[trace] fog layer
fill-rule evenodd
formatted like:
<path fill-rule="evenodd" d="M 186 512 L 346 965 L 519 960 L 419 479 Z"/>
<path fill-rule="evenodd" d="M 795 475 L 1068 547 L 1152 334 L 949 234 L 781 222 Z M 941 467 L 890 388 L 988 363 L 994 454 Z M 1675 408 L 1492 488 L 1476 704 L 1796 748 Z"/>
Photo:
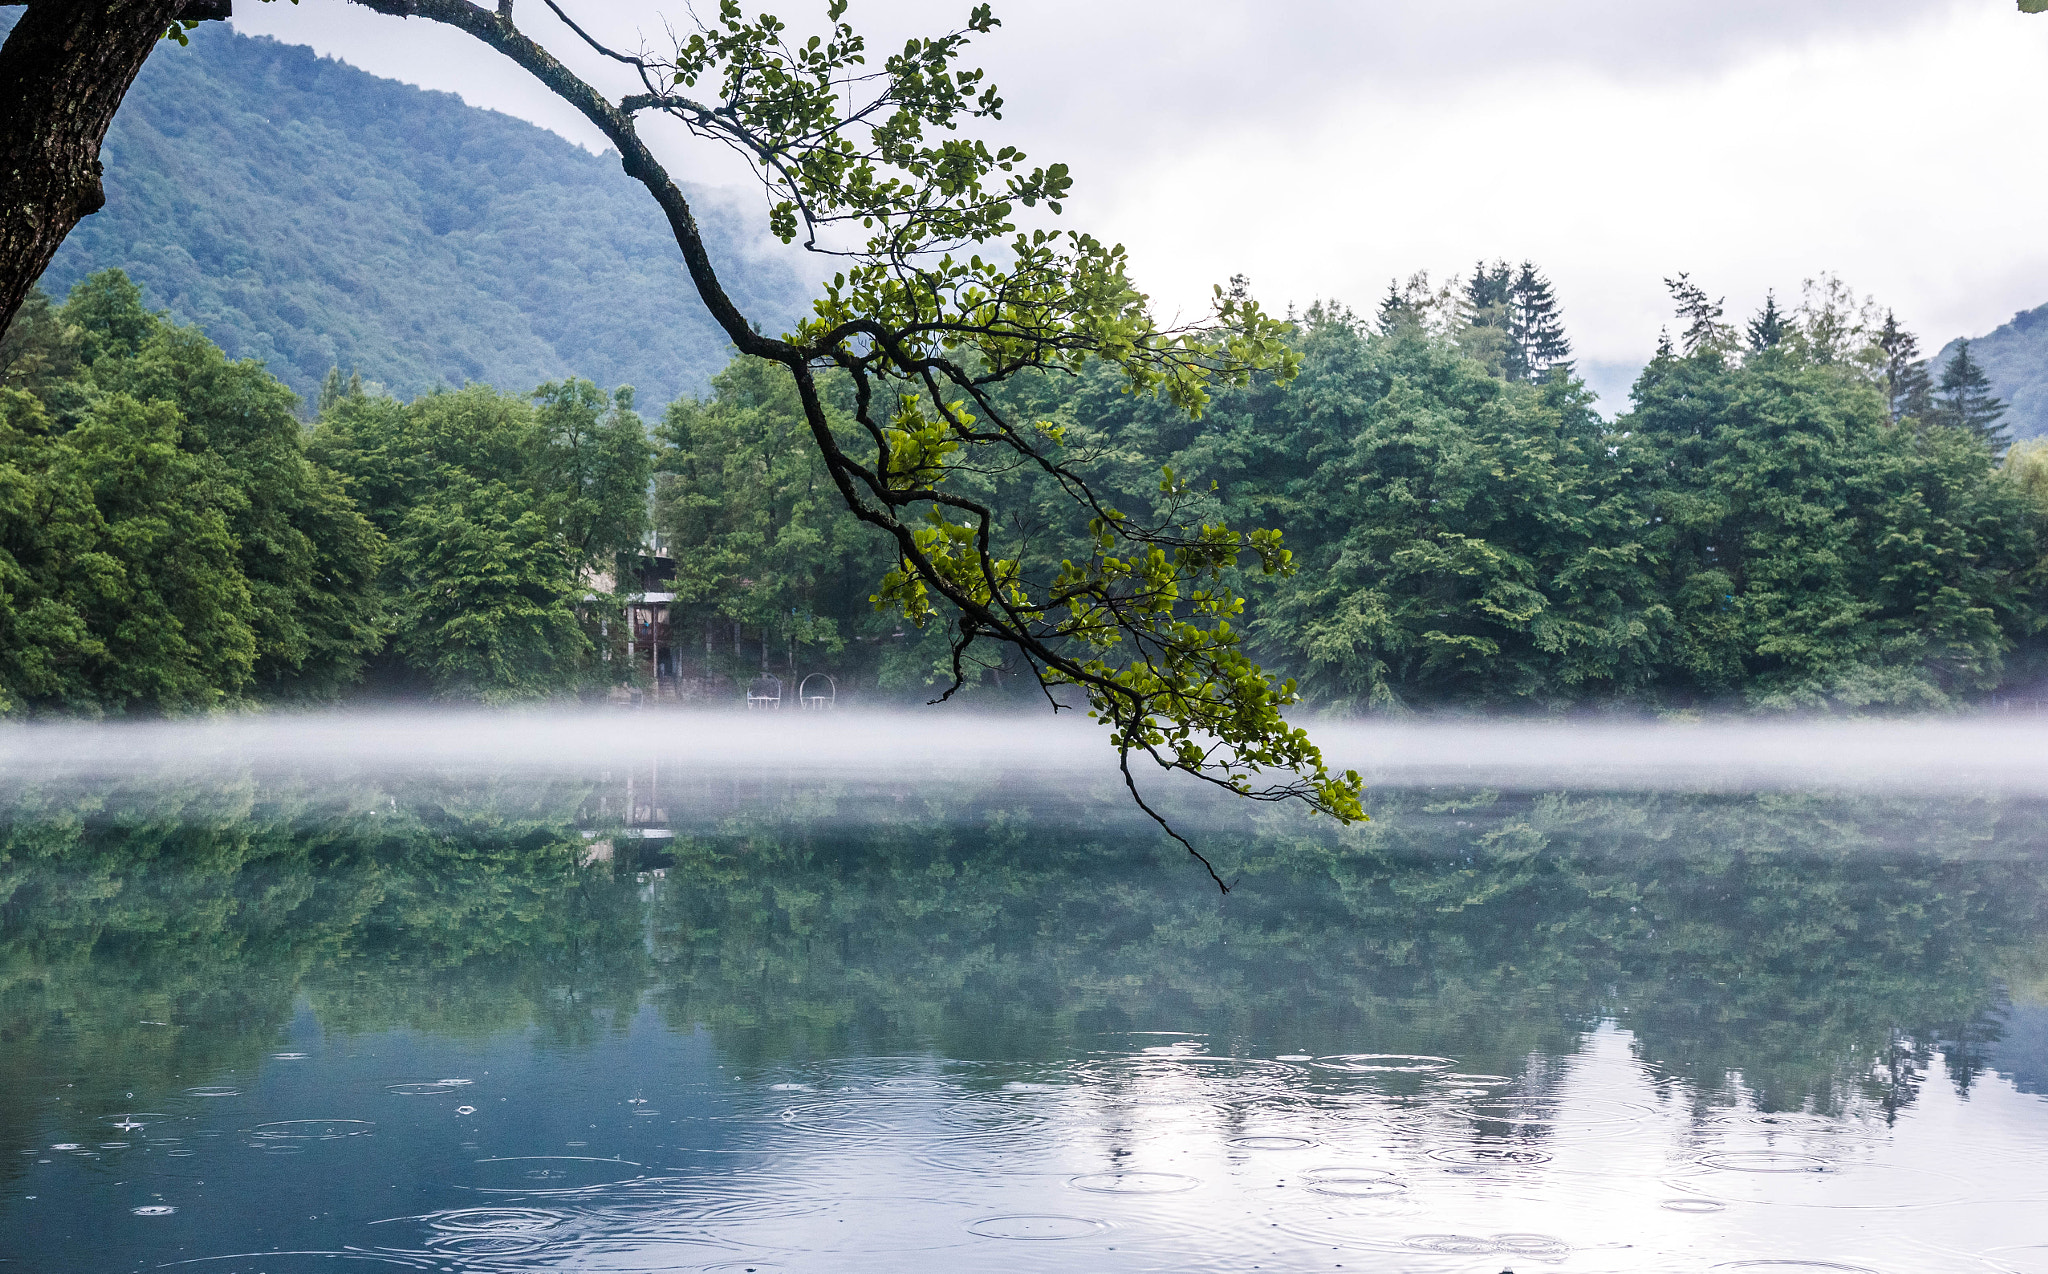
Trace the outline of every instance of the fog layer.
<path fill-rule="evenodd" d="M 0 727 L 0 774 L 19 783 L 219 772 L 485 773 L 574 771 L 657 760 L 699 775 L 770 775 L 910 784 L 999 775 L 1058 783 L 1112 776 L 1115 760 L 1101 728 L 1076 714 L 1013 716 L 935 709 L 921 713 L 745 714 L 730 712 L 401 712 L 261 715 L 192 721 L 28 724 Z M 1966 792 L 2048 796 L 2048 718 L 2016 716 L 1827 722 L 1541 723 L 1414 721 L 1395 723 L 1306 723 L 1332 763 L 1359 771 L 1372 786 L 1476 785 L 1515 789 L 1738 791 L 1813 789 L 1929 794 Z"/>

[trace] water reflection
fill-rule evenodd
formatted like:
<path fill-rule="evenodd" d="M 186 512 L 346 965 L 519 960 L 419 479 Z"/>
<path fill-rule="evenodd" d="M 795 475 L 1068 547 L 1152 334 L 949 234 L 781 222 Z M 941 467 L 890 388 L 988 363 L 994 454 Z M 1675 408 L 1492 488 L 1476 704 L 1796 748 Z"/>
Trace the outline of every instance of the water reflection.
<path fill-rule="evenodd" d="M 1199 811 L 1239 890 L 1222 900 L 1129 817 L 1113 791 L 952 782 L 917 789 L 650 772 L 612 770 L 431 780 L 245 775 L 14 790 L 0 850 L 0 1250 L 39 1270 L 195 1263 L 194 1269 L 1167 1269 L 2040 1270 L 2048 1073 L 2048 808 L 2017 799 L 1379 791 L 1372 826 L 1342 832 L 1271 812 Z"/>

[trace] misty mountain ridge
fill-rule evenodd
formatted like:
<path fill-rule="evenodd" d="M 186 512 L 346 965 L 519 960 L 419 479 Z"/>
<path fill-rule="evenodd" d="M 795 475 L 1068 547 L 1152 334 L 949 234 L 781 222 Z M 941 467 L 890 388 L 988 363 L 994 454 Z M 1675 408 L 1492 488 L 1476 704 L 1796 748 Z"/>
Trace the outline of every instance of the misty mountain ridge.
<path fill-rule="evenodd" d="M 88 272 L 117 265 L 143 286 L 149 303 L 202 328 L 233 357 L 256 357 L 310 402 L 330 367 L 353 370 L 403 396 L 478 380 L 513 390 L 572 375 L 635 388 L 648 406 L 701 390 L 731 356 L 729 342 L 698 301 L 662 213 L 611 152 L 598 156 L 534 124 L 369 73 L 301 47 L 204 23 L 186 48 L 167 44 L 151 56 L 113 125 L 103 151 L 108 205 L 72 232 L 42 282 L 58 298 Z M 757 219 L 733 208 L 724 192 L 687 188 L 729 293 L 764 330 L 782 331 L 806 306 L 810 285 L 765 245 Z"/>

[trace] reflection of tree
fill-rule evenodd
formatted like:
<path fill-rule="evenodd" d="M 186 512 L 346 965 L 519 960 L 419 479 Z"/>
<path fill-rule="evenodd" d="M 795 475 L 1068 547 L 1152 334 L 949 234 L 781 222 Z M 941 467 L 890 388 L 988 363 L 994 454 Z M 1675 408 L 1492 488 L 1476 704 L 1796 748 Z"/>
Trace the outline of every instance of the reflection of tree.
<path fill-rule="evenodd" d="M 1105 792 L 752 790 L 713 826 L 678 842 L 665 880 L 639 881 L 632 860 L 586 866 L 577 813 L 601 807 L 598 785 L 510 778 L 471 784 L 286 783 L 120 786 L 86 799 L 14 792 L 0 834 L 0 1074 L 59 1076 L 80 1119 L 122 1108 L 122 1090 L 171 1091 L 251 1067 L 274 1047 L 300 996 L 331 1032 L 409 1029 L 476 1036 L 527 1030 L 566 1047 L 619 1027 L 649 995 L 675 1028 L 707 1027 L 738 1063 L 929 1049 L 957 1058 L 1064 1060 L 1086 1032 L 1159 1028 L 1206 1032 L 1211 1052 L 1424 1052 L 1547 1087 L 1530 1057 L 1569 1055 L 1587 1027 L 1611 1019 L 1632 1031 L 1639 1053 L 1713 1105 L 1742 1090 L 1767 1109 L 1897 1109 L 1912 1102 L 1939 1051 L 1955 1084 L 1970 1083 L 1997 1046 L 2002 979 L 2036 979 L 2048 907 L 2048 866 L 2021 852 L 2041 840 L 2041 811 L 1993 802 L 1914 803 L 1814 798 L 1387 796 L 1372 825 L 1347 832 L 1272 813 L 1242 818 L 1235 855 L 1244 886 L 1221 901 L 1183 873 L 1160 871 L 1158 843 Z M 0 1134 L 33 1127 L 53 1086 L 0 1083 Z"/>
<path fill-rule="evenodd" d="M 682 847 L 653 916 L 671 1022 L 712 1025 L 735 1051 L 761 1059 L 924 1044 L 960 1057 L 1064 1054 L 1066 1032 L 1143 1025 L 1209 1031 L 1212 1047 L 1440 1053 L 1476 1070 L 1521 1073 L 1531 1052 L 1570 1052 L 1579 1031 L 1610 1018 L 1633 1031 L 1641 1055 L 1719 1101 L 1739 1086 L 1768 1109 L 1904 1101 L 1937 1047 L 1962 1083 L 1991 1033 L 2001 972 L 2042 927 L 2048 870 L 2020 855 L 2039 835 L 2040 811 L 1990 802 L 1918 803 L 1774 796 L 1500 800 L 1481 794 L 1469 801 L 1395 797 L 1367 828 L 1335 833 L 1288 817 L 1255 822 L 1239 856 L 1246 884 L 1221 905 L 1161 874 L 1145 846 L 1023 804 L 970 821 L 933 807 L 885 826 L 750 814 Z"/>
<path fill-rule="evenodd" d="M 531 1026 L 564 1043 L 584 1038 L 603 1017 L 630 1011 L 648 983 L 633 885 L 579 866 L 585 844 L 569 818 L 589 788 L 517 782 L 405 794 L 371 784 L 317 785 L 266 783 L 150 785 L 79 799 L 13 791 L 0 833 L 0 1075 L 63 1077 L 66 1116 L 91 1117 L 128 1107 L 125 1091 L 170 1091 L 250 1068 L 278 1043 L 296 997 L 305 995 L 328 1030 L 371 1031 L 396 1027 L 479 1035 Z M 0 1135 L 33 1127 L 48 1093 L 11 1081 L 0 1085 Z"/>

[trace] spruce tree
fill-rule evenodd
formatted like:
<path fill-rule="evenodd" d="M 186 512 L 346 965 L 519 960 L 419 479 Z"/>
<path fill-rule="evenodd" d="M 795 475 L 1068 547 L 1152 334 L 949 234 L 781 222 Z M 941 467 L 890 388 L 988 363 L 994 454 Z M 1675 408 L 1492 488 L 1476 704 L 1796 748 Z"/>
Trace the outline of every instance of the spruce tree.
<path fill-rule="evenodd" d="M 1774 290 L 1767 293 L 1765 307 L 1750 322 L 1747 328 L 1751 352 L 1759 353 L 1779 345 L 1791 327 L 1786 321 L 1782 311 L 1776 306 Z"/>
<path fill-rule="evenodd" d="M 1920 359 L 1917 338 L 1899 325 L 1894 314 L 1887 310 L 1885 322 L 1879 334 L 1878 345 L 1885 355 L 1885 379 L 1891 420 L 1911 418 L 1927 422 L 1934 414 L 1931 383 L 1924 360 Z"/>
<path fill-rule="evenodd" d="M 1476 263 L 1471 277 L 1465 285 L 1465 301 L 1468 321 L 1474 326 L 1499 328 L 1505 331 L 1509 325 L 1508 312 L 1513 289 L 1514 273 L 1505 260 L 1499 260 L 1489 267 L 1483 260 Z"/>
<path fill-rule="evenodd" d="M 1388 292 L 1380 303 L 1377 316 L 1377 325 L 1382 334 L 1391 336 L 1400 328 L 1418 322 L 1419 318 L 1411 301 L 1402 291 L 1397 280 L 1390 280 Z"/>
<path fill-rule="evenodd" d="M 2002 451 L 2010 440 L 2006 427 L 2001 422 L 2007 406 L 1992 393 L 1989 378 L 1971 355 L 1968 340 L 1961 340 L 1956 353 L 1943 370 L 1934 414 L 1940 423 L 1973 432 L 1996 452 Z"/>
<path fill-rule="evenodd" d="M 1553 368 L 1562 368 L 1569 374 L 1571 346 L 1564 332 L 1560 310 L 1551 284 L 1530 262 L 1524 261 L 1511 287 L 1509 310 L 1511 356 L 1519 362 L 1523 377 L 1539 380 Z"/>
<path fill-rule="evenodd" d="M 1505 260 L 1497 260 L 1491 267 L 1482 260 L 1475 263 L 1472 274 L 1465 284 L 1460 306 L 1468 328 L 1460 341 L 1470 355 L 1488 365 L 1496 375 L 1511 380 L 1526 375 L 1519 348 L 1511 333 L 1511 313 L 1514 272 Z"/>
<path fill-rule="evenodd" d="M 1687 356 L 1719 347 L 1729 338 L 1729 330 L 1720 320 L 1724 314 L 1723 301 L 1710 300 L 1704 290 L 1690 281 L 1688 272 L 1681 272 L 1674 278 L 1666 278 L 1664 282 L 1675 302 L 1678 316 L 1687 320 L 1687 326 L 1680 338 Z"/>

